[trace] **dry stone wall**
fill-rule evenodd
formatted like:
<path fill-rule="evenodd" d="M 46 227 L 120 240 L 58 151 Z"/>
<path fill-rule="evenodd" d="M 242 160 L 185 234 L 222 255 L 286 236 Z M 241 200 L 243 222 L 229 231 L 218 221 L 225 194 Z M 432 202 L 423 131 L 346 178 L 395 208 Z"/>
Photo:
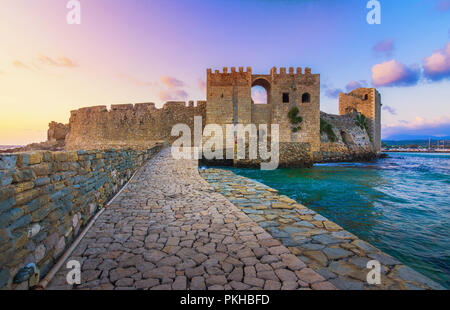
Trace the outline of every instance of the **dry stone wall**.
<path fill-rule="evenodd" d="M 158 144 L 148 149 L 142 150 L 131 149 L 53 152 L 43 151 L 0 155 L 0 289 L 27 289 L 27 282 L 13 285 L 13 279 L 19 269 L 33 261 L 41 271 L 41 277 L 45 275 L 90 219 L 129 179 L 142 164 L 161 149 L 162 145 Z"/>

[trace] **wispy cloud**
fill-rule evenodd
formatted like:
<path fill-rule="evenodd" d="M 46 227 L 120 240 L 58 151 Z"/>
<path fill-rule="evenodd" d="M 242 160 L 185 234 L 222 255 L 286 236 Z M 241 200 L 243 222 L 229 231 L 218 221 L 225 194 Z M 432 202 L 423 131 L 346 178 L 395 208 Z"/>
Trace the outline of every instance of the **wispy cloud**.
<path fill-rule="evenodd" d="M 184 82 L 173 77 L 167 76 L 161 76 L 160 78 L 161 82 L 169 88 L 178 88 L 186 86 Z"/>
<path fill-rule="evenodd" d="M 383 129 L 382 131 L 384 139 L 395 138 L 404 138 L 416 136 L 450 136 L 450 116 L 444 116 L 429 120 L 420 117 L 416 117 L 414 121 L 407 122 L 403 122 L 402 125 L 387 124 L 383 125 Z"/>
<path fill-rule="evenodd" d="M 358 88 L 365 87 L 369 86 L 368 85 L 367 81 L 363 80 L 357 81 L 351 80 L 346 86 L 346 91 L 349 92 L 350 92 Z"/>
<path fill-rule="evenodd" d="M 384 105 L 382 109 L 388 112 L 392 115 L 397 115 L 397 113 L 396 109 L 387 105 Z"/>
<path fill-rule="evenodd" d="M 379 55 L 387 56 L 388 57 L 392 56 L 392 54 L 395 48 L 393 40 L 388 38 L 380 42 L 379 42 L 372 48 L 374 52 L 378 54 Z"/>
<path fill-rule="evenodd" d="M 52 58 L 48 56 L 44 55 L 39 55 L 38 58 L 39 62 L 44 65 L 69 68 L 74 68 L 78 66 L 75 62 L 67 57 L 62 57 Z"/>
<path fill-rule="evenodd" d="M 19 60 L 14 60 L 13 62 L 13 66 L 17 68 L 23 69 L 32 70 L 32 68 L 30 66 Z"/>
<path fill-rule="evenodd" d="M 438 81 L 443 79 L 450 78 L 450 41 L 444 49 L 439 50 L 433 53 L 431 56 L 427 57 L 423 60 L 424 76 L 429 79 L 433 81 Z"/>
<path fill-rule="evenodd" d="M 409 86 L 417 84 L 420 77 L 420 71 L 419 67 L 415 65 L 411 66 L 407 66 L 400 62 L 396 60 L 393 60 L 374 65 L 371 70 L 372 72 L 372 83 L 378 87 Z"/>
<path fill-rule="evenodd" d="M 450 0 L 439 0 L 437 4 L 437 9 L 442 12 L 444 12 L 450 10 Z"/>
<path fill-rule="evenodd" d="M 137 86 L 144 87 L 151 87 L 158 86 L 158 83 L 156 82 L 146 81 L 139 79 L 127 74 L 121 73 L 117 73 L 118 77 L 124 80 L 128 81 L 128 82 Z"/>
<path fill-rule="evenodd" d="M 186 91 L 182 90 L 160 90 L 158 93 L 160 100 L 165 101 L 184 101 L 188 98 L 188 94 Z"/>
<path fill-rule="evenodd" d="M 326 96 L 330 98 L 336 99 L 338 98 L 340 93 L 343 92 L 344 92 L 344 90 L 339 88 L 335 88 L 333 85 L 329 84 L 322 84 L 321 87 L 325 95 Z"/>
<path fill-rule="evenodd" d="M 207 88 L 206 82 L 202 79 L 200 79 L 202 78 L 198 79 L 197 84 L 198 82 L 198 87 L 199 87 L 201 91 L 206 92 L 206 88 Z"/>

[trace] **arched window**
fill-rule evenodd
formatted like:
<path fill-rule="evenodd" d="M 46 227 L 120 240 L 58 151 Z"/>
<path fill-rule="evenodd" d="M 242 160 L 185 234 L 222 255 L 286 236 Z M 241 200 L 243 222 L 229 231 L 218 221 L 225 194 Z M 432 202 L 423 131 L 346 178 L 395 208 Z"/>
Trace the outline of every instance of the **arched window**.
<path fill-rule="evenodd" d="M 368 95 L 367 93 L 364 97 L 364 100 L 368 100 Z"/>
<path fill-rule="evenodd" d="M 302 103 L 309 103 L 311 99 L 310 96 L 310 94 L 308 93 L 304 93 L 302 96 Z"/>

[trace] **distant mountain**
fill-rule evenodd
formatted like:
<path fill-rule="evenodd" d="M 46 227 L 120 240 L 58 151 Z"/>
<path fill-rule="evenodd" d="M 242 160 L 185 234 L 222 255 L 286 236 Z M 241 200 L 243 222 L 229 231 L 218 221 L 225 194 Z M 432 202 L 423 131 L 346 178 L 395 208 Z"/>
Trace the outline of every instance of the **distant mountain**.
<path fill-rule="evenodd" d="M 443 137 L 436 136 L 432 136 L 417 134 L 399 134 L 395 135 L 395 134 L 390 136 L 385 139 L 382 139 L 382 141 L 403 141 L 422 140 L 426 140 L 428 143 L 429 138 L 436 141 L 449 140 L 450 140 L 450 136 L 441 136 Z"/>

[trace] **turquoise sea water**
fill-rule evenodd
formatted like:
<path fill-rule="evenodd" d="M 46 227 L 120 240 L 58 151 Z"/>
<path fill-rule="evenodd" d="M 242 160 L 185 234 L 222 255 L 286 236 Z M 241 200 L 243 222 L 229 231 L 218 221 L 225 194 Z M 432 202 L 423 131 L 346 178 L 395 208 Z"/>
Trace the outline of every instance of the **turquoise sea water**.
<path fill-rule="evenodd" d="M 369 163 L 351 163 L 319 164 L 311 169 L 281 169 L 274 171 L 265 171 L 250 169 L 230 169 L 238 174 L 259 181 L 300 202 L 330 219 L 361 238 L 450 289 L 450 154 L 390 153 L 388 158 Z"/>

